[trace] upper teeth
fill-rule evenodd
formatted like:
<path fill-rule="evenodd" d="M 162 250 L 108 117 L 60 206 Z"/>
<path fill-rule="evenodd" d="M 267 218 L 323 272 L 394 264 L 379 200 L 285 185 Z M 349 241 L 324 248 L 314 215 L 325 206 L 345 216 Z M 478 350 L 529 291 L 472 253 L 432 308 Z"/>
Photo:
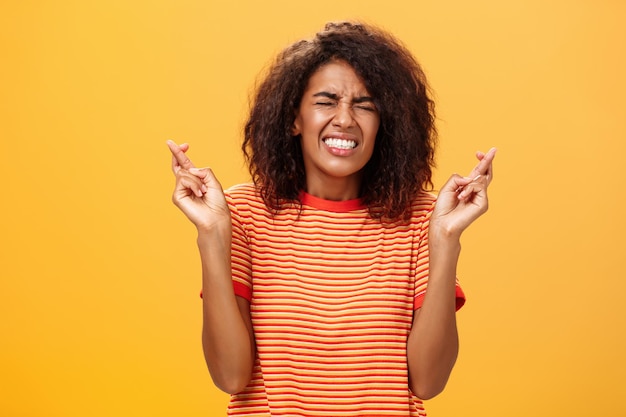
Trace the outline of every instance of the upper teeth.
<path fill-rule="evenodd" d="M 351 149 L 356 147 L 356 142 L 352 140 L 347 140 L 335 138 L 329 138 L 324 140 L 324 141 L 328 146 L 332 148 L 345 149 Z"/>

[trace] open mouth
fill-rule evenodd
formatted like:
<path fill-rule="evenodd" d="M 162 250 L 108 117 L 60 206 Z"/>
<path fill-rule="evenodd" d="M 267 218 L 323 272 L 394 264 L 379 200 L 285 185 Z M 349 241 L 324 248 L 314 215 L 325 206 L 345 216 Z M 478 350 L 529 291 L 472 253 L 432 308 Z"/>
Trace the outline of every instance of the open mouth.
<path fill-rule="evenodd" d="M 356 141 L 336 138 L 327 138 L 323 140 L 326 145 L 331 148 L 340 149 L 345 150 L 354 149 L 357 145 Z"/>

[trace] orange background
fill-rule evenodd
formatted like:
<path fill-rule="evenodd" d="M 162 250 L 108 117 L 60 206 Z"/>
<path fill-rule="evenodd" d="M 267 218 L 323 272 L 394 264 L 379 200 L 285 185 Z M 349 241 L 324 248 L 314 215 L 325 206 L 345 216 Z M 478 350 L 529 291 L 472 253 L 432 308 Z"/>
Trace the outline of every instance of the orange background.
<path fill-rule="evenodd" d="M 620 304 L 626 291 L 623 263 L 626 230 L 623 168 L 626 149 L 626 53 L 626 3 L 618 0 L 556 1 L 318 1 L 231 2 L 219 1 L 40 1 L 4 2 L 0 9 L 0 136 L 2 140 L 0 239 L 0 416 L 223 416 L 228 397 L 214 388 L 203 363 L 200 341 L 199 263 L 193 228 L 169 201 L 173 182 L 165 139 L 191 142 L 190 156 L 200 165 L 211 165 L 225 187 L 248 180 L 239 151 L 241 126 L 256 76 L 280 48 L 321 28 L 326 20 L 361 19 L 385 27 L 401 38 L 422 62 L 436 93 L 441 141 L 436 182 L 439 187 L 452 172 L 468 173 L 474 163 L 473 151 L 498 146 L 490 212 L 466 233 L 459 273 L 469 301 L 459 314 L 462 352 L 445 393 L 426 403 L 430 416 L 624 416 L 626 314 Z"/>

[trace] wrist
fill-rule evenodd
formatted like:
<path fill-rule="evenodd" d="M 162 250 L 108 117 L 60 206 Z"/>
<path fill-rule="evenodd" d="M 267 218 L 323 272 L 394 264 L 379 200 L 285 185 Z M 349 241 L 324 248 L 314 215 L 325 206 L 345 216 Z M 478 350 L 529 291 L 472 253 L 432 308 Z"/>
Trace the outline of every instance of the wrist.
<path fill-rule="evenodd" d="M 197 241 L 199 245 L 211 244 L 215 242 L 223 242 L 227 241 L 230 242 L 232 234 L 232 227 L 229 220 L 228 222 L 213 223 L 209 225 L 197 225 Z"/>
<path fill-rule="evenodd" d="M 447 224 L 441 222 L 435 221 L 431 221 L 429 227 L 429 241 L 451 246 L 458 245 L 460 246 L 460 238 L 463 230 L 458 230 L 454 228 Z"/>

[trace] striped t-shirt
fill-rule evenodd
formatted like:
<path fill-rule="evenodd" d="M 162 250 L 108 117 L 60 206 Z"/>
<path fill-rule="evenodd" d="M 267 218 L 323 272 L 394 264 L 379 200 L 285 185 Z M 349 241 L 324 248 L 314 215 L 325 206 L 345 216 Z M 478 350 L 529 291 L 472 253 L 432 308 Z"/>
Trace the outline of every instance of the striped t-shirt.
<path fill-rule="evenodd" d="M 428 222 L 436 197 L 425 193 L 414 201 L 411 221 L 405 224 L 385 224 L 371 218 L 361 200 L 337 201 L 322 200 L 306 193 L 301 194 L 302 207 L 287 208 L 274 215 L 269 212 L 252 184 L 234 186 L 226 192 L 233 225 L 232 266 L 235 294 L 249 300 L 257 350 L 257 357 L 251 382 L 245 390 L 232 396 L 228 411 L 231 416 L 425 416 L 422 402 L 411 393 L 408 384 L 406 346 L 414 309 L 420 307 L 426 290 L 428 275 Z M 457 308 L 464 302 L 463 293 L 457 285 Z"/>

